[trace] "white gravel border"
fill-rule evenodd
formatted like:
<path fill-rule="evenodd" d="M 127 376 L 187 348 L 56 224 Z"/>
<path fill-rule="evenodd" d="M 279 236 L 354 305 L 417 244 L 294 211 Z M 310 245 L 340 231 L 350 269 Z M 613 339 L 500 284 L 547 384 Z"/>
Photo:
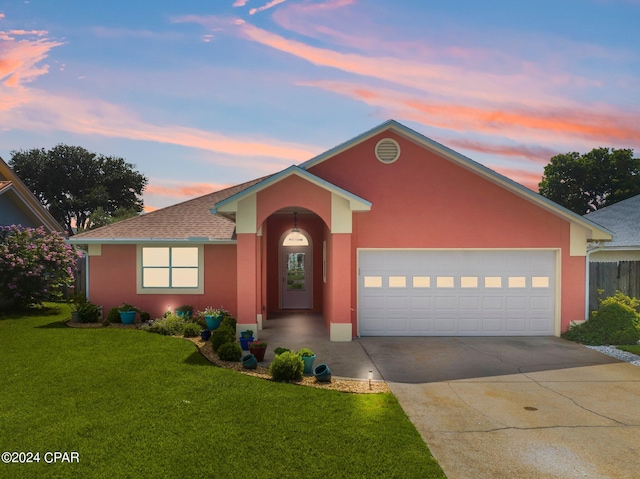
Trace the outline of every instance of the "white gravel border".
<path fill-rule="evenodd" d="M 613 357 L 622 361 L 628 362 L 636 366 L 640 366 L 640 356 L 629 352 L 623 351 L 613 346 L 585 346 L 598 351 L 609 356 Z"/>

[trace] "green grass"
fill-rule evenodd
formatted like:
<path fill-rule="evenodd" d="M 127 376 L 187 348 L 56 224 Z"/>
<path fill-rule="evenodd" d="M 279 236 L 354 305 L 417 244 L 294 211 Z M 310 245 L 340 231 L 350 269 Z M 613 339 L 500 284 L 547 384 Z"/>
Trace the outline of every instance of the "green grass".
<path fill-rule="evenodd" d="M 640 345 L 626 345 L 624 346 L 617 346 L 618 349 L 632 353 L 638 355 L 640 355 Z"/>
<path fill-rule="evenodd" d="M 441 478 L 445 476 L 392 394 L 354 395 L 262 380 L 210 365 L 189 341 L 134 330 L 68 328 L 60 322 L 70 316 L 66 306 L 51 304 L 52 310 L 0 316 L 0 451 L 39 451 L 41 463 L 0 465 L 0 477 L 83 477 L 87 478 L 200 477 L 240 478 L 251 477 L 353 478 L 358 477 Z M 46 451 L 79 452 L 80 463 L 44 464 Z"/>

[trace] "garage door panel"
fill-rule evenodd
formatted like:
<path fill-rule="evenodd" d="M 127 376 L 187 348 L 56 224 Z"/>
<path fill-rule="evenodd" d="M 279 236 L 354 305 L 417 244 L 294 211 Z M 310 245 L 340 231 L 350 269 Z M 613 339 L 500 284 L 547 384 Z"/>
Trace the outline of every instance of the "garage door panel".
<path fill-rule="evenodd" d="M 555 305 L 555 250 L 468 250 L 464 251 L 404 250 L 389 251 L 379 250 L 360 250 L 359 257 L 358 308 L 360 335 L 552 335 L 554 331 Z"/>

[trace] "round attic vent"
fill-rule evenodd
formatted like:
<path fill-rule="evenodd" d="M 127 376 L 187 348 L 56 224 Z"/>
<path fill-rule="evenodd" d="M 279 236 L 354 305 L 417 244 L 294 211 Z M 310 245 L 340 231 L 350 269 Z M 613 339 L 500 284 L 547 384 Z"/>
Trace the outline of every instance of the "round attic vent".
<path fill-rule="evenodd" d="M 375 154 L 377 159 L 385 164 L 389 164 L 395 162 L 399 158 L 400 154 L 400 147 L 398 143 L 394 140 L 390 138 L 384 138 L 377 143 L 375 147 Z"/>

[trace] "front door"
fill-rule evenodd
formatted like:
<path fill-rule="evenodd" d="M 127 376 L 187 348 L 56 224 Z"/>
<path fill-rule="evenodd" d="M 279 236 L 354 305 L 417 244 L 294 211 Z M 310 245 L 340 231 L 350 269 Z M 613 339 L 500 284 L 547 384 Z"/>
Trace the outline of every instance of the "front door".
<path fill-rule="evenodd" d="M 310 243 L 305 246 L 295 245 L 288 246 L 281 243 L 280 250 L 280 275 L 281 309 L 312 309 L 312 248 Z"/>

